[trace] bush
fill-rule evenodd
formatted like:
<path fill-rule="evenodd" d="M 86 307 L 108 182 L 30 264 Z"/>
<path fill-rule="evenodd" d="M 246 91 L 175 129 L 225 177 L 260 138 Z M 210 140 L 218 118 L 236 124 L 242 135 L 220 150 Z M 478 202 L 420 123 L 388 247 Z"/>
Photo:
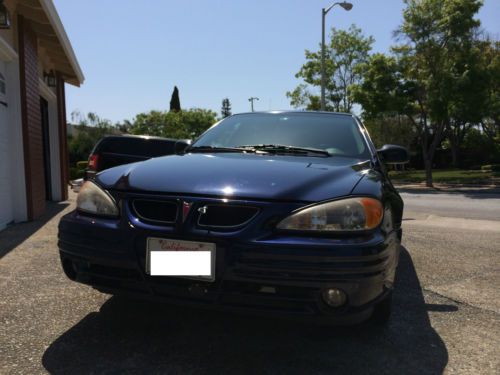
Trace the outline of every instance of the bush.
<path fill-rule="evenodd" d="M 475 128 L 469 130 L 465 138 L 461 148 L 462 161 L 462 165 L 468 168 L 472 165 L 476 164 L 485 165 L 498 165 L 500 162 L 500 144 L 496 142 Z"/>
<path fill-rule="evenodd" d="M 78 161 L 76 164 L 76 168 L 79 170 L 85 170 L 88 166 L 88 161 Z"/>
<path fill-rule="evenodd" d="M 84 174 L 84 170 L 78 170 L 80 169 L 73 167 L 71 167 L 69 168 L 70 180 L 80 179 L 78 178 L 83 178 Z"/>
<path fill-rule="evenodd" d="M 481 166 L 481 170 L 486 171 L 491 171 L 500 172 L 500 164 L 493 164 L 489 165 L 485 165 Z"/>

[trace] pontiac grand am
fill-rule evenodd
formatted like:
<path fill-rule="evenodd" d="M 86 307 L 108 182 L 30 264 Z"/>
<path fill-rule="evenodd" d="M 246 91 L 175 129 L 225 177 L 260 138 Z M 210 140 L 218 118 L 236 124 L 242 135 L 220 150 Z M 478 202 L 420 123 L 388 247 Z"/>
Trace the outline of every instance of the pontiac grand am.
<path fill-rule="evenodd" d="M 408 154 L 402 146 L 386 145 L 377 151 L 361 121 L 352 114 L 290 111 L 240 114 L 231 116 L 212 126 L 187 148 L 178 147 L 176 154 L 112 168 L 97 174 L 95 180 L 85 182 L 77 198 L 76 209 L 62 218 L 59 225 L 59 246 L 62 266 L 69 279 L 90 285 L 102 292 L 148 297 L 174 303 L 277 316 L 307 318 L 319 323 L 346 324 L 358 323 L 372 317 L 374 322 L 385 323 L 390 317 L 392 294 L 400 249 L 403 202 L 387 175 L 386 164 L 407 162 Z"/>

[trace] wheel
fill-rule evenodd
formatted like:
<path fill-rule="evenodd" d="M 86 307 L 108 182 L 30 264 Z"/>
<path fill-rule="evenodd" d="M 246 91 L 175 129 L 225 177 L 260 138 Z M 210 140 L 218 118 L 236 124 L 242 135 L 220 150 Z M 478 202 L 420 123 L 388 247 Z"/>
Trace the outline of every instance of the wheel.
<path fill-rule="evenodd" d="M 377 325 L 385 325 L 389 322 L 391 314 L 392 308 L 392 298 L 393 292 L 391 291 L 384 299 L 375 306 L 371 319 L 372 322 Z"/>

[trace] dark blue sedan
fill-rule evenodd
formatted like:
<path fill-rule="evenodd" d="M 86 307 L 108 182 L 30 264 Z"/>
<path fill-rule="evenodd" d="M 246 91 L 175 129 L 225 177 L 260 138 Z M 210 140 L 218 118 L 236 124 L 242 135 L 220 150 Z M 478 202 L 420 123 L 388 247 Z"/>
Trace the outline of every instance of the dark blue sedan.
<path fill-rule="evenodd" d="M 317 322 L 345 324 L 363 321 L 371 316 L 375 321 L 384 322 L 389 318 L 392 292 L 399 256 L 403 202 L 388 178 L 384 164 L 407 162 L 408 154 L 403 147 L 388 145 L 376 151 L 365 128 L 355 116 L 348 114 L 312 112 L 269 112 L 240 114 L 226 118 L 209 129 L 190 146 L 176 154 L 105 170 L 83 185 L 77 199 L 77 209 L 62 218 L 59 225 L 59 246 L 63 270 L 70 279 L 89 285 L 105 293 L 147 296 L 175 303 L 278 316 L 309 318 Z"/>

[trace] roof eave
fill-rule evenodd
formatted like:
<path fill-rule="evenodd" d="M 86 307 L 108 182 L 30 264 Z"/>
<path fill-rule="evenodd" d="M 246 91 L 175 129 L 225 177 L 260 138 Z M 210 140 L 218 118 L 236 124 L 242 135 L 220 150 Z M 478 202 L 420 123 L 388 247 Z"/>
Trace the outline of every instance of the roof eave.
<path fill-rule="evenodd" d="M 76 79 L 67 79 L 66 81 L 71 84 L 76 86 L 80 86 L 84 82 L 85 78 L 70 42 L 60 18 L 54 5 L 52 0 L 39 0 L 42 7 L 53 28 L 62 47 L 75 74 Z"/>

